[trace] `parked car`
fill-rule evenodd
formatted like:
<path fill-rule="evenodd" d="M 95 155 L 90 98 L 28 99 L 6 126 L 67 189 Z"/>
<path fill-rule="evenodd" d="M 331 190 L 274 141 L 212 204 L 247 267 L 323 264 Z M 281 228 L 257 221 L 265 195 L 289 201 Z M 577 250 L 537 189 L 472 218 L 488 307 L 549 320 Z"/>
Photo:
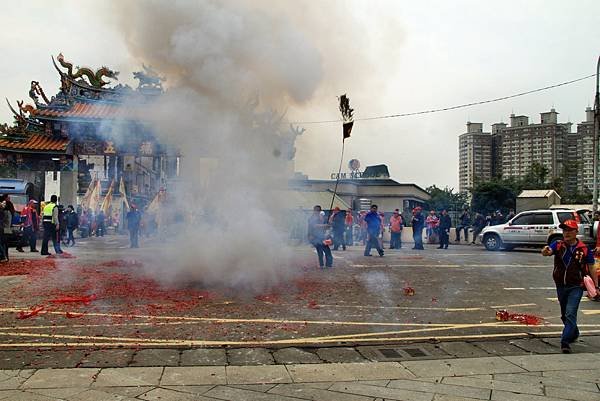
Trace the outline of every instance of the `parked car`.
<path fill-rule="evenodd" d="M 29 199 L 33 198 L 33 184 L 21 179 L 4 178 L 0 178 L 0 194 L 8 194 L 15 208 L 16 214 L 13 218 L 12 226 L 9 232 L 5 232 L 5 236 L 9 247 L 15 247 L 21 245 L 23 236 L 22 221 L 20 214 L 22 210 L 26 205 Z"/>
<path fill-rule="evenodd" d="M 478 237 L 488 251 L 496 251 L 502 248 L 508 250 L 518 247 L 543 247 L 555 240 L 563 238 L 562 231 L 558 225 L 568 219 L 576 219 L 579 223 L 579 232 L 577 236 L 580 240 L 589 245 L 595 245 L 595 228 L 587 215 L 588 209 L 575 210 L 569 209 L 541 209 L 521 212 L 508 222 L 503 224 L 485 227 Z"/>

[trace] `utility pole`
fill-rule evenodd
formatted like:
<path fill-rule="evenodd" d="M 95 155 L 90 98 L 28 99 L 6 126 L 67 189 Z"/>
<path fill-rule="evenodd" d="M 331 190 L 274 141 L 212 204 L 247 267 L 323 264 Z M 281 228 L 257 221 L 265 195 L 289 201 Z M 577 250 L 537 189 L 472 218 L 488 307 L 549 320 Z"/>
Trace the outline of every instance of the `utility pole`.
<path fill-rule="evenodd" d="M 600 69 L 600 55 L 597 62 L 596 81 L 596 87 L 594 107 L 594 123 L 593 142 L 594 146 L 593 165 L 593 212 L 596 212 L 598 209 L 598 147 L 600 120 L 600 85 L 599 81 Z"/>

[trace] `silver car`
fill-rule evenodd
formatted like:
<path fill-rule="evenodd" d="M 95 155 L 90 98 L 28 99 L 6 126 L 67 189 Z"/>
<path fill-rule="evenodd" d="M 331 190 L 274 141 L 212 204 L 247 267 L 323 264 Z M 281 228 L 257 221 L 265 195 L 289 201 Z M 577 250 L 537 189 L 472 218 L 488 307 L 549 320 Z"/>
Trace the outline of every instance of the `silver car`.
<path fill-rule="evenodd" d="M 557 239 L 562 239 L 562 230 L 558 225 L 568 219 L 576 219 L 579 223 L 578 239 L 589 245 L 595 244 L 593 225 L 586 214 L 587 210 L 557 209 L 543 209 L 541 210 L 532 210 L 521 212 L 505 224 L 490 226 L 485 227 L 478 237 L 488 251 L 496 251 L 502 248 L 510 250 L 516 247 L 537 247 L 544 246 Z"/>

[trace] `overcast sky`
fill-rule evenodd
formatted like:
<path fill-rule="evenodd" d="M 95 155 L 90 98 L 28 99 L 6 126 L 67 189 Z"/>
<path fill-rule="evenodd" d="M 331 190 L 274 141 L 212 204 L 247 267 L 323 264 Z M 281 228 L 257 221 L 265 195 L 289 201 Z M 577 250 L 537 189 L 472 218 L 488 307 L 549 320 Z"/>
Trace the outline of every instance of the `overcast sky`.
<path fill-rule="evenodd" d="M 504 96 L 593 74 L 600 51 L 600 1 L 566 1 L 557 0 L 484 2 L 480 1 L 366 1 L 312 2 L 272 1 L 263 0 L 255 4 L 298 28 L 319 52 L 323 73 L 317 88 L 306 101 L 280 105 L 292 121 L 330 120 L 338 117 L 336 94 L 348 93 L 357 118 L 418 111 Z M 358 158 L 362 165 L 387 164 L 393 179 L 405 183 L 458 187 L 458 136 L 465 132 L 466 121 L 483 122 L 486 132 L 494 122 L 507 122 L 511 113 L 529 115 L 532 122 L 539 122 L 539 114 L 553 107 L 560 113 L 558 121 L 578 123 L 585 119 L 585 107 L 593 105 L 595 80 L 588 79 L 571 85 L 510 100 L 459 110 L 412 117 L 357 122 L 351 138 L 346 143 L 345 166 L 350 158 Z M 119 28 L 112 17 L 124 10 L 108 3 L 100 7 L 97 1 L 54 1 L 5 2 L 0 18 L 2 30 L 0 76 L 0 95 L 14 101 L 27 98 L 30 80 L 39 80 L 48 97 L 57 93 L 59 80 L 49 58 L 61 52 L 76 65 L 98 67 L 105 65 L 120 72 L 121 82 L 135 85 L 130 76 L 144 61 L 123 38 L 123 27 Z M 313 178 L 326 178 L 338 168 L 342 129 L 339 124 L 307 124 L 305 134 L 298 139 L 296 168 Z M 0 110 L 0 122 L 12 121 L 10 111 L 4 105 Z"/>

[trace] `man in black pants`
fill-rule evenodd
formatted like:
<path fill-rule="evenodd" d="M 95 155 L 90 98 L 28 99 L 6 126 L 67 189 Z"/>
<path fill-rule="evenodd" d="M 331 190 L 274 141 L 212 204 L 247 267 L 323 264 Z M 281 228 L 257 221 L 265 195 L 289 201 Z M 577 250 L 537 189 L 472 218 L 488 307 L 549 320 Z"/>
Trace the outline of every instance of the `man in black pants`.
<path fill-rule="evenodd" d="M 41 251 L 41 255 L 51 255 L 48 251 L 48 243 L 51 238 L 53 245 L 56 254 L 62 254 L 63 252 L 60 247 L 60 242 L 58 236 L 58 231 L 60 228 L 57 203 L 57 195 L 52 195 L 49 203 L 44 206 L 42 217 L 44 232 Z"/>
<path fill-rule="evenodd" d="M 378 208 L 377 205 L 372 205 L 369 212 L 365 217 L 365 221 L 367 224 L 367 243 L 364 252 L 364 256 L 371 256 L 371 248 L 375 247 L 380 257 L 384 257 L 384 251 L 380 246 L 378 238 L 381 228 L 382 224 L 382 220 L 377 212 Z"/>
<path fill-rule="evenodd" d="M 321 214 L 322 209 L 320 205 L 315 205 L 313 209 L 313 213 L 308 222 L 308 241 L 315 247 L 317 254 L 320 268 L 331 268 L 333 263 L 333 259 L 331 251 L 329 247 L 331 240 L 326 237 L 325 230 L 330 226 L 324 223 L 324 218 Z M 325 255 L 325 262 L 324 264 L 323 257 Z"/>
<path fill-rule="evenodd" d="M 448 249 L 449 240 L 449 236 L 451 225 L 451 220 L 448 214 L 446 209 L 443 209 L 441 213 L 440 222 L 438 227 L 439 231 L 439 235 L 440 245 L 437 249 Z"/>
<path fill-rule="evenodd" d="M 336 251 L 338 250 L 341 244 L 343 250 L 346 250 L 346 245 L 344 237 L 345 225 L 345 215 L 338 206 L 333 209 L 333 213 L 329 219 L 329 224 L 331 225 L 333 233 L 333 250 Z"/>
<path fill-rule="evenodd" d="M 425 220 L 421 213 L 422 208 L 417 206 L 412 210 L 413 216 L 411 222 L 412 227 L 413 231 L 413 237 L 415 245 L 412 249 L 417 250 L 422 250 L 424 249 L 423 245 L 422 234 L 425 224 Z"/>

